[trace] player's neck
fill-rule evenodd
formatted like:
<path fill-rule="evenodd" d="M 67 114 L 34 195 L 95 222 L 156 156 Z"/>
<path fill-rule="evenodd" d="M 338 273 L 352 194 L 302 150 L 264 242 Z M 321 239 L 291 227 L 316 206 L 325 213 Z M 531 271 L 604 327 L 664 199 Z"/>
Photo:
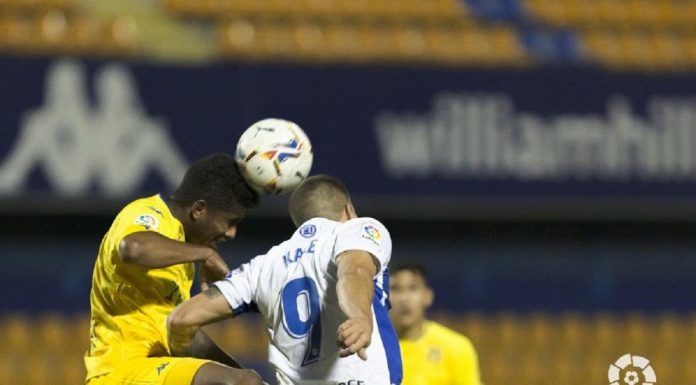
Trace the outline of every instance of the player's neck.
<path fill-rule="evenodd" d="M 424 319 L 411 325 L 407 326 L 397 329 L 397 333 L 400 339 L 405 340 L 411 341 L 415 341 L 421 338 L 425 333 L 425 328 L 426 320 Z"/>
<path fill-rule="evenodd" d="M 185 209 L 163 195 L 159 195 L 173 216 L 183 224 L 186 217 Z"/>

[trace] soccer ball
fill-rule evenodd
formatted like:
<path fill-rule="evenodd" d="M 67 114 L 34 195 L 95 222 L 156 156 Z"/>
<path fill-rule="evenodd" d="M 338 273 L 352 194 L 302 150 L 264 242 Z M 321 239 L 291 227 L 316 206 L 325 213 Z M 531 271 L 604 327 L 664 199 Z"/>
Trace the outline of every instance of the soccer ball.
<path fill-rule="evenodd" d="M 297 124 L 286 120 L 269 118 L 255 123 L 242 134 L 238 142 L 235 155 L 235 159 L 246 181 L 257 191 L 273 194 L 281 194 L 290 192 L 302 181 L 307 177 L 310 171 L 313 159 L 312 146 L 307 136 Z"/>

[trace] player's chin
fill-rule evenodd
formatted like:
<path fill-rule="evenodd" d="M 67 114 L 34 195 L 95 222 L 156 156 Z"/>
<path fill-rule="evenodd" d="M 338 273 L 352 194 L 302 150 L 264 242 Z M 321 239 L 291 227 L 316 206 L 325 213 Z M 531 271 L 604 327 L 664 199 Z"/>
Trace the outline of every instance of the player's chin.
<path fill-rule="evenodd" d="M 211 239 L 209 240 L 208 245 L 211 247 L 216 248 L 221 244 L 226 242 L 232 238 L 227 237 L 223 235 L 224 236 L 219 236 Z"/>
<path fill-rule="evenodd" d="M 415 315 L 392 314 L 391 319 L 393 324 L 398 327 L 408 327 L 416 323 L 416 319 Z"/>

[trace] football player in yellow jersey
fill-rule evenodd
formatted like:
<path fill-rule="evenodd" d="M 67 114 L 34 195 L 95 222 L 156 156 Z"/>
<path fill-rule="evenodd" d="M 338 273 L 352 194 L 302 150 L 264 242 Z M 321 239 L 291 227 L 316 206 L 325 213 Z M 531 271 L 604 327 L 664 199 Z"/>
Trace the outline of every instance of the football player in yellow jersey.
<path fill-rule="evenodd" d="M 390 299 L 392 306 L 390 316 L 399 338 L 403 364 L 403 385 L 480 385 L 480 378 L 477 355 L 470 341 L 465 337 L 441 325 L 426 319 L 426 310 L 431 306 L 434 296 L 432 289 L 428 286 L 425 268 L 419 265 L 409 265 L 390 269 Z"/>
<path fill-rule="evenodd" d="M 129 204 L 119 213 L 102 241 L 95 264 L 90 298 L 91 306 L 90 348 L 85 357 L 88 385 L 201 385 L 262 384 L 259 376 L 253 371 L 239 368 L 238 364 L 202 332 L 197 334 L 191 349 L 191 357 L 172 357 L 167 343 L 166 318 L 176 306 L 189 298 L 195 270 L 194 262 L 200 262 L 201 286 L 224 277 L 230 271 L 216 250 L 216 243 L 235 237 L 237 225 L 248 209 L 258 204 L 258 196 L 244 181 L 232 157 L 224 154 L 215 154 L 196 162 L 188 169 L 181 183 L 171 196 L 157 195 L 137 200 Z"/>

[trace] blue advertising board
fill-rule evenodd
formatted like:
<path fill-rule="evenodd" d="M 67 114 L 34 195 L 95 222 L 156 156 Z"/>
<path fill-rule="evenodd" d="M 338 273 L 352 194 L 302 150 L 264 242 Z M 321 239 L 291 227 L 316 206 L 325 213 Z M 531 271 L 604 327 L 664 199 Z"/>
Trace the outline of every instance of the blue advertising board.
<path fill-rule="evenodd" d="M 569 216 L 687 216 L 695 213 L 696 189 L 696 78 L 686 75 L 649 75 L 609 73 L 590 68 L 552 68 L 529 70 L 465 70 L 428 68 L 274 65 L 225 63 L 205 66 L 181 66 L 144 63 L 63 59 L 25 59 L 3 58 L 0 62 L 0 204 L 3 211 L 18 207 L 18 202 L 30 202 L 41 209 L 70 208 L 65 202 L 93 202 L 93 208 L 152 192 L 171 190 L 191 161 L 216 151 L 233 152 L 238 137 L 251 123 L 270 116 L 293 120 L 305 129 L 313 144 L 315 156 L 313 172 L 334 174 L 344 180 L 358 202 L 387 215 L 563 217 Z"/>

